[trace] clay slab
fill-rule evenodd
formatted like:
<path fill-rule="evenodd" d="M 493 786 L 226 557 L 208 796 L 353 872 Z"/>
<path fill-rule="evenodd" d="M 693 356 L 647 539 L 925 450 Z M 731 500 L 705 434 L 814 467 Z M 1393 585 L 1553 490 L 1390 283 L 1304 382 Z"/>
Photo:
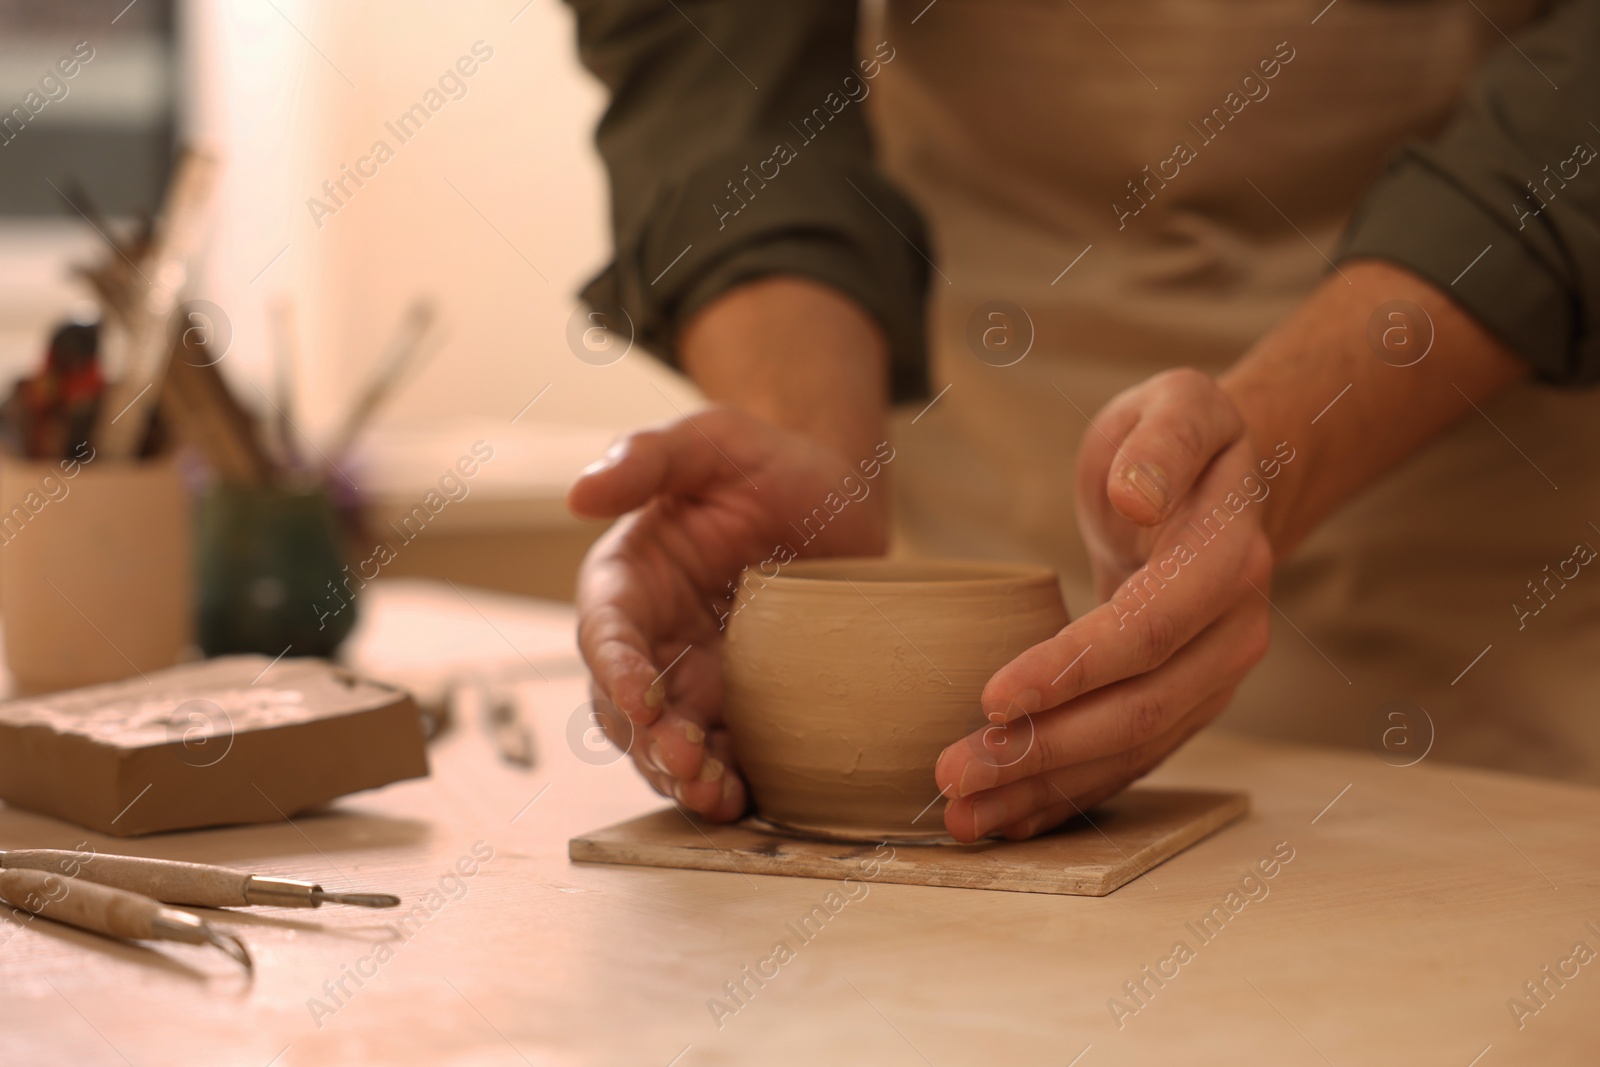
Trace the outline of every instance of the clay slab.
<path fill-rule="evenodd" d="M 429 773 L 418 709 L 404 692 L 356 678 L 322 660 L 232 656 L 149 673 L 133 679 L 0 705 L 0 800 L 17 807 L 61 818 L 106 834 L 122 836 L 223 825 L 279 821 L 350 793 Z"/>
<path fill-rule="evenodd" d="M 1126 792 L 1047 835 L 1024 842 L 987 841 L 972 845 L 894 845 L 894 857 L 882 863 L 875 882 L 1067 895 L 1105 896 L 1243 815 L 1250 809 L 1247 793 L 1141 788 Z M 879 854 L 877 845 L 806 840 L 758 829 L 751 820 L 725 826 L 693 821 L 676 808 L 668 808 L 570 839 L 569 856 L 574 861 L 832 879 L 861 878 L 861 860 Z"/>

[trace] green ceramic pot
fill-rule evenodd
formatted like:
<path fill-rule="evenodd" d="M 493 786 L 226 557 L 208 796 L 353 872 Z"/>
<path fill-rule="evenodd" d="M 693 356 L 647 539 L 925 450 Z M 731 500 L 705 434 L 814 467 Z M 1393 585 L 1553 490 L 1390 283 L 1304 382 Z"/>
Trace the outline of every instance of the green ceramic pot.
<path fill-rule="evenodd" d="M 320 489 L 245 488 L 217 485 L 202 495 L 199 503 L 197 536 L 198 642 L 207 656 L 253 652 L 270 656 L 331 656 L 356 623 L 356 608 L 345 564 L 341 526 L 331 499 Z"/>

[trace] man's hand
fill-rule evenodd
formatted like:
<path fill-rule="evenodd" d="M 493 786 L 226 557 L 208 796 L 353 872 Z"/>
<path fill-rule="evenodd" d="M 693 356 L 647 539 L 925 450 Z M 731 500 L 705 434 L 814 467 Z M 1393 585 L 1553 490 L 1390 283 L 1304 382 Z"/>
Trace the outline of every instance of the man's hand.
<path fill-rule="evenodd" d="M 714 408 L 664 426 L 631 434 L 582 474 L 568 495 L 573 512 L 591 518 L 621 517 L 590 551 L 579 576 L 579 645 L 592 673 L 603 727 L 659 792 L 714 820 L 736 819 L 746 807 L 745 787 L 732 766 L 727 732 L 721 725 L 721 626 L 740 570 L 773 557 L 776 546 L 798 540 L 788 521 L 817 507 L 848 475 L 865 484 L 858 462 L 871 456 L 846 458 L 812 438 L 780 429 L 733 408 Z M 854 499 L 805 550 L 807 556 L 880 554 L 887 543 L 886 491 L 880 482 L 866 496 Z"/>
<path fill-rule="evenodd" d="M 1268 637 L 1270 568 L 1336 508 L 1465 414 L 1527 374 L 1526 364 L 1436 287 L 1391 263 L 1345 262 L 1291 315 L 1215 382 L 1195 371 L 1168 371 L 1112 400 L 1087 432 L 1079 463 L 1078 515 L 1102 594 L 1111 599 L 999 671 L 986 687 L 982 706 L 996 726 L 964 739 L 942 754 L 935 777 L 950 797 L 946 826 L 963 841 L 997 831 L 1018 838 L 1046 830 L 1146 773 L 1222 710 L 1242 677 L 1264 654 Z M 1404 352 L 1375 348 L 1370 325 L 1397 305 L 1407 307 Z"/>
<path fill-rule="evenodd" d="M 679 340 L 681 363 L 711 400 L 728 405 L 626 438 L 581 476 L 569 493 L 569 507 L 582 517 L 620 519 L 592 548 L 580 571 L 578 601 L 580 647 L 593 675 L 599 716 L 613 741 L 626 749 L 655 789 L 702 814 L 721 820 L 736 818 L 747 804 L 744 785 L 733 770 L 727 733 L 721 726 L 721 614 L 728 610 L 730 586 L 744 567 L 772 559 L 776 545 L 798 539 L 788 523 L 818 507 L 852 473 L 863 482 L 860 462 L 871 459 L 884 435 L 888 354 L 886 339 L 874 320 L 847 296 L 803 277 L 770 276 L 734 287 L 701 309 L 683 327 Z M 887 486 L 881 478 L 864 498 L 854 499 L 804 551 L 809 556 L 882 554 L 887 543 Z"/>
<path fill-rule="evenodd" d="M 1286 456 L 1257 457 L 1238 411 L 1213 380 L 1195 370 L 1165 372 L 1113 399 L 1092 421 L 1079 454 L 1077 512 L 1103 603 L 998 671 L 984 689 L 981 706 L 993 725 L 947 748 L 938 761 L 935 780 L 949 798 L 945 825 L 958 840 L 969 841 L 997 832 L 1014 839 L 1036 835 L 1119 791 L 1151 769 L 1223 710 L 1243 676 L 1265 655 L 1269 630 L 1268 586 L 1273 556 L 1262 527 L 1263 503 Z"/>

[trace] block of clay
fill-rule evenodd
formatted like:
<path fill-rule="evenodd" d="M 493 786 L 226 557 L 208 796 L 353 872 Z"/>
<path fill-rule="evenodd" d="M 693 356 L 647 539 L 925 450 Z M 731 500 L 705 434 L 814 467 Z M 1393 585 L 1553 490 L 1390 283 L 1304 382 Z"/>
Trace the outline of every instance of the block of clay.
<path fill-rule="evenodd" d="M 231 656 L 156 672 L 117 683 L 89 687 L 0 705 L 0 801 L 117 836 L 235 824 L 279 821 L 350 793 L 429 773 L 417 706 L 404 692 L 358 678 L 322 660 Z"/>

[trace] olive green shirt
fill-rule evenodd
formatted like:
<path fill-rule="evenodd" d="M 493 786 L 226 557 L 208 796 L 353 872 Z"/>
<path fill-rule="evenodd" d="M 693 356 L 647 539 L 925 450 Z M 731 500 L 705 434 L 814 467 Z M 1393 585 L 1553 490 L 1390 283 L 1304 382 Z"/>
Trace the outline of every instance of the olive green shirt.
<path fill-rule="evenodd" d="M 625 308 L 641 343 L 671 360 L 676 329 L 694 311 L 741 281 L 778 273 L 808 276 L 851 295 L 882 324 L 892 347 L 892 394 L 903 401 L 926 392 L 923 301 L 933 251 L 915 207 L 875 168 L 863 109 L 841 93 L 845 76 L 874 77 L 873 56 L 856 56 L 857 0 L 567 0 L 576 11 L 580 57 L 612 93 L 596 137 L 611 178 L 615 258 L 583 291 L 592 306 Z M 1576 385 L 1600 380 L 1600 48 L 1600 0 L 1558 2 L 1495 50 L 1477 73 L 1456 115 L 1439 137 L 1403 147 L 1357 207 L 1335 259 L 1380 258 L 1397 263 L 1433 283 L 1520 354 L 1548 382 Z M 838 109 L 824 129 L 795 129 L 790 123 L 832 92 Z"/>

